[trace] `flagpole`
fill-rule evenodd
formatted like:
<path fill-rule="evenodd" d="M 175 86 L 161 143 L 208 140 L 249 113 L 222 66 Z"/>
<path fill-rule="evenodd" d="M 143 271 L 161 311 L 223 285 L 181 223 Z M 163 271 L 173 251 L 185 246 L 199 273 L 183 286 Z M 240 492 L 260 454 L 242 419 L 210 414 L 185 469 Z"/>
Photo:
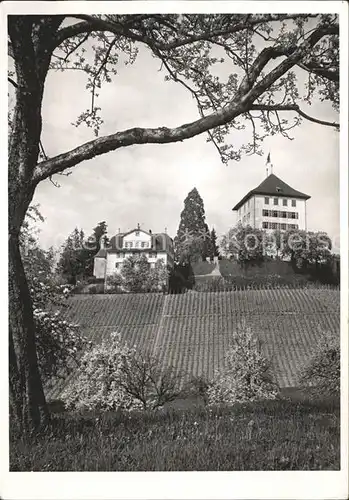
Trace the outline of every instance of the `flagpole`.
<path fill-rule="evenodd" d="M 271 167 L 271 174 L 272 172 L 272 167 L 270 159 L 270 152 L 269 152 L 266 162 L 266 175 L 268 178 L 268 166 L 270 163 Z"/>

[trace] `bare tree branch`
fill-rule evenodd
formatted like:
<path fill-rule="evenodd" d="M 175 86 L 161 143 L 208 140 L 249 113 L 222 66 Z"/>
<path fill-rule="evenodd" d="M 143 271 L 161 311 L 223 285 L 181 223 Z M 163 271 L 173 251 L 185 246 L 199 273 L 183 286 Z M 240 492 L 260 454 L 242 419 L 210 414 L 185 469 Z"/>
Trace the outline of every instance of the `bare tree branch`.
<path fill-rule="evenodd" d="M 210 115 L 179 127 L 171 129 L 166 127 L 161 127 L 153 129 L 148 128 L 136 128 L 130 129 L 93 140 L 82 145 L 69 152 L 59 155 L 47 161 L 43 161 L 36 166 L 33 177 L 34 184 L 56 173 L 72 167 L 81 162 L 102 154 L 127 146 L 136 144 L 159 143 L 167 143 L 178 142 L 197 135 L 232 120 L 242 112 L 242 108 L 234 104 Z"/>
<path fill-rule="evenodd" d="M 63 28 L 58 31 L 56 38 L 56 46 L 58 46 L 65 40 L 78 34 L 96 31 L 109 31 L 115 34 L 127 36 L 134 40 L 149 44 L 153 44 L 153 46 L 161 50 L 170 50 L 190 44 L 198 41 L 207 40 L 207 36 L 211 39 L 238 32 L 251 27 L 268 22 L 281 21 L 289 19 L 315 17 L 317 15 L 290 14 L 272 14 L 262 15 L 254 17 L 244 18 L 241 22 L 223 29 L 214 30 L 207 35 L 207 32 L 192 35 L 181 39 L 179 38 L 171 42 L 165 43 L 156 42 L 152 40 L 144 35 L 138 35 L 123 26 L 112 21 L 95 17 L 90 15 L 79 14 L 69 16 L 83 21 L 74 25 Z M 163 20 L 156 19 L 161 23 Z"/>
<path fill-rule="evenodd" d="M 90 35 L 90 33 L 87 33 L 71 50 L 67 52 L 66 56 L 64 57 L 63 61 L 66 62 L 71 55 L 82 45 L 87 41 Z"/>
<path fill-rule="evenodd" d="M 114 38 L 109 45 L 109 46 L 97 71 L 95 72 L 92 84 L 92 97 L 91 108 L 91 112 L 93 112 L 94 108 L 95 92 L 97 79 L 106 65 L 108 61 L 109 56 L 113 47 L 116 44 L 117 38 Z"/>
<path fill-rule="evenodd" d="M 291 47 L 287 49 L 286 48 L 282 50 L 278 48 L 274 47 L 268 47 L 263 49 L 257 57 L 252 65 L 247 69 L 245 77 L 241 83 L 239 88 L 239 92 L 245 94 L 253 85 L 265 66 L 267 65 L 270 60 L 281 56 L 288 55 L 292 54 L 296 49 L 296 47 Z"/>
<path fill-rule="evenodd" d="M 10 77 L 8 77 L 8 81 L 16 88 L 18 88 L 18 84 Z"/>
<path fill-rule="evenodd" d="M 251 89 L 242 99 L 242 101 L 248 101 L 252 98 L 253 102 L 265 89 L 270 87 L 275 81 L 295 65 L 297 65 L 306 55 L 310 48 L 314 47 L 323 37 L 329 34 L 339 34 L 339 29 L 338 25 L 334 26 L 328 26 L 324 25 L 317 28 L 303 43 L 293 50 L 291 54 Z"/>
<path fill-rule="evenodd" d="M 303 58 L 308 50 L 312 47 L 324 36 L 328 34 L 326 26 L 320 26 L 298 47 L 282 62 L 243 96 L 239 93 L 225 107 L 195 121 L 172 129 L 166 127 L 152 128 L 134 128 L 99 138 L 84 144 L 70 151 L 38 164 L 34 170 L 33 179 L 34 185 L 53 174 L 74 166 L 83 161 L 119 148 L 135 144 L 158 143 L 168 143 L 181 141 L 233 121 L 238 116 L 254 109 L 261 110 L 263 105 L 253 106 L 253 102 L 260 96 L 277 80 Z M 301 111 L 297 105 L 283 106 L 283 109 L 267 106 L 265 110 L 293 110 L 305 118 L 316 123 L 333 126 L 339 128 L 338 124 L 332 124 L 310 117 Z M 256 64 L 258 68 L 263 63 L 263 59 L 259 58 L 260 63 Z M 336 28 L 338 32 L 338 27 L 330 27 L 330 29 Z"/>
<path fill-rule="evenodd" d="M 336 67 L 336 69 L 330 68 L 325 68 L 323 67 L 310 62 L 308 63 L 298 63 L 298 66 L 308 72 L 311 73 L 321 76 L 331 81 L 338 83 L 339 81 L 339 71 Z"/>
<path fill-rule="evenodd" d="M 301 110 L 298 105 L 294 104 L 286 105 L 268 105 L 259 104 L 255 105 L 252 105 L 250 109 L 251 111 L 255 110 L 264 111 L 294 111 L 304 118 L 312 122 L 323 125 L 333 127 L 339 130 L 340 125 L 335 122 L 330 122 L 322 120 L 312 117 Z"/>

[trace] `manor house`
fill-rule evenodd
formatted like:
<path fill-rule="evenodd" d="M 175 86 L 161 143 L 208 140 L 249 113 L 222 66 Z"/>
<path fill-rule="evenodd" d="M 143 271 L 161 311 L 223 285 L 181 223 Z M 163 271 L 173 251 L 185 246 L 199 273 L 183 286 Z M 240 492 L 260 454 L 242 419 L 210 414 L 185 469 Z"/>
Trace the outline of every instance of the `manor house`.
<path fill-rule="evenodd" d="M 125 259 L 131 256 L 143 254 L 145 255 L 151 268 L 155 267 L 155 262 L 161 260 L 170 271 L 174 265 L 174 252 L 173 241 L 167 233 L 159 233 L 153 234 L 152 231 L 143 231 L 138 224 L 138 227 L 126 233 L 120 233 L 112 237 L 108 246 L 102 246 L 94 258 L 94 275 L 98 280 L 106 277 L 112 275 L 120 269 Z"/>
<path fill-rule="evenodd" d="M 249 225 L 254 228 L 263 229 L 268 231 L 277 229 L 283 231 L 291 229 L 307 230 L 307 208 L 306 203 L 310 196 L 294 189 L 272 173 L 259 185 L 250 191 L 236 204 L 232 210 L 236 212 L 237 216 L 236 223 L 240 223 L 244 226 Z"/>

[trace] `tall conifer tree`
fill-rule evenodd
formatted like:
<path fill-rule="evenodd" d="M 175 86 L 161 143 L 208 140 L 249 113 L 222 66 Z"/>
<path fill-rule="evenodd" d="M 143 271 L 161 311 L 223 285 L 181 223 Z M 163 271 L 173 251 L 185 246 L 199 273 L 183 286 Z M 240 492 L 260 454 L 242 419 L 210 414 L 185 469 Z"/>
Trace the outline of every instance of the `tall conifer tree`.
<path fill-rule="evenodd" d="M 107 225 L 105 221 L 100 221 L 97 225 L 93 230 L 92 235 L 87 239 L 85 247 L 86 247 L 85 256 L 86 260 L 85 265 L 85 273 L 87 277 L 93 277 L 94 262 L 94 258 L 100 249 L 102 245 L 107 246 L 109 245 L 109 240 L 107 234 Z"/>
<path fill-rule="evenodd" d="M 211 231 L 211 236 L 210 241 L 211 239 L 212 252 L 212 256 L 215 257 L 219 257 L 220 253 L 219 252 L 219 248 L 217 244 L 217 237 L 215 229 L 213 228 Z"/>
<path fill-rule="evenodd" d="M 83 230 L 75 228 L 63 245 L 59 261 L 57 265 L 57 271 L 67 280 L 69 284 L 76 284 L 77 280 L 85 276 L 85 270 L 86 254 L 84 234 Z"/>
<path fill-rule="evenodd" d="M 200 195 L 197 189 L 193 188 L 188 194 L 184 202 L 184 208 L 181 214 L 180 222 L 175 241 L 175 256 L 177 261 L 181 263 L 190 263 L 198 260 L 201 258 L 205 259 L 209 254 L 210 234 L 205 219 L 205 213 L 203 200 Z"/>

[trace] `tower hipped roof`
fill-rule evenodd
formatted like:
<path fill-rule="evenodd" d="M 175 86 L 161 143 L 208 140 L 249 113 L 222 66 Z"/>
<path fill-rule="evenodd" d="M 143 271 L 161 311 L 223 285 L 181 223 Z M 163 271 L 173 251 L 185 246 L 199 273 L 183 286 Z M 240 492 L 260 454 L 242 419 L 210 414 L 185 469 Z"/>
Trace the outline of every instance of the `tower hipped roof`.
<path fill-rule="evenodd" d="M 235 206 L 232 210 L 238 210 L 248 199 L 254 195 L 260 195 L 284 197 L 289 197 L 307 200 L 311 197 L 306 194 L 296 190 L 290 186 L 273 174 L 270 174 L 261 184 L 254 189 L 248 192 Z"/>

